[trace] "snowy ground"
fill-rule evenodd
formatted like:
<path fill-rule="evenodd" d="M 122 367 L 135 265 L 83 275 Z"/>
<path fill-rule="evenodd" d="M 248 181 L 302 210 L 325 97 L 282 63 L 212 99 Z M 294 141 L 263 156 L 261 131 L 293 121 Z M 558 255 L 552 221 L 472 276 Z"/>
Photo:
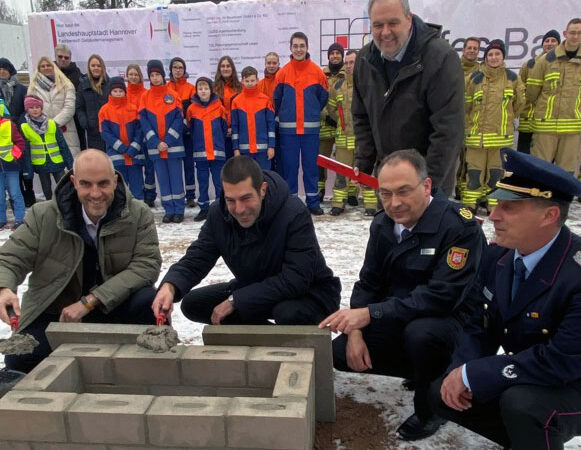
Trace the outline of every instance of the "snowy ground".
<path fill-rule="evenodd" d="M 328 263 L 343 284 L 341 307 L 348 307 L 353 284 L 357 279 L 359 270 L 362 263 L 366 244 L 368 238 L 369 218 L 364 218 L 361 209 L 350 209 L 340 217 L 323 216 L 314 218 L 319 242 Z M 335 373 L 335 388 L 338 396 L 350 396 L 359 402 L 382 405 L 385 409 L 383 417 L 389 429 L 393 429 L 412 413 L 412 393 L 401 389 L 401 379 L 371 375 Z M 157 206 L 155 213 L 163 259 L 162 274 L 183 255 L 190 242 L 197 237 L 202 224 L 193 222 L 193 216 L 199 212 L 197 208 L 187 210 L 184 224 L 161 224 L 163 210 Z M 403 442 L 396 448 L 409 450 L 448 449 L 466 448 L 475 449 L 500 449 L 495 444 L 453 424 L 447 424 L 436 435 L 428 439 L 411 444 Z M 183 317 L 179 308 L 175 310 L 173 324 L 184 343 L 202 344 L 201 333 L 203 325 L 191 322 Z M 231 273 L 221 259 L 202 284 L 210 284 L 231 279 Z M 576 232 L 581 233 L 581 205 L 575 203 L 572 207 L 572 213 L 568 225 Z M 567 444 L 566 450 L 581 450 L 581 438 L 577 438 Z M 490 240 L 493 236 L 493 229 L 490 221 L 485 221 L 483 225 L 486 235 Z M 10 334 L 9 328 L 0 322 L 0 338 L 7 338 Z M 10 234 L 9 230 L 0 231 L 0 244 L 4 243 Z M 23 285 L 19 291 L 20 296 L 27 287 Z M 0 368 L 4 359 L 0 355 Z M 326 202 L 323 206 L 328 210 L 329 206 Z"/>

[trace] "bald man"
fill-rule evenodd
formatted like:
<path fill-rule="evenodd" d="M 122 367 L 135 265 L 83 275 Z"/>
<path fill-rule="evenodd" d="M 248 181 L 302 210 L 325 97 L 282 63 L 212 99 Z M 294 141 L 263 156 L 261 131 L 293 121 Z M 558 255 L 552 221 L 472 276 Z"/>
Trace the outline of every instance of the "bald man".
<path fill-rule="evenodd" d="M 34 205 L 26 215 L 23 226 L 18 228 L 0 249 L 0 319 L 9 324 L 9 306 L 19 317 L 19 332 L 28 333 L 37 339 L 39 345 L 31 355 L 5 356 L 6 369 L 28 372 L 51 352 L 45 333 L 46 326 L 52 321 L 147 324 L 154 324 L 155 320 L 150 307 L 155 295 L 153 286 L 159 275 L 161 260 L 156 229 L 152 213 L 143 202 L 133 199 L 129 190 L 113 167 L 107 155 L 99 150 L 89 149 L 82 152 L 75 161 L 74 168 L 61 179 L 51 200 Z M 17 293 L 17 288 L 30 272 L 28 290 L 23 294 L 21 305 Z"/>

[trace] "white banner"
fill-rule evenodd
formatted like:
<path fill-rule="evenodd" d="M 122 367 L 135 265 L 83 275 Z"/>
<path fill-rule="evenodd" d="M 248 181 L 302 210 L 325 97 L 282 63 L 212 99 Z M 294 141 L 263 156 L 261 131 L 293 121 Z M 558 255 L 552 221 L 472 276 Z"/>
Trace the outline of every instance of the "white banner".
<path fill-rule="evenodd" d="M 100 54 L 106 62 L 109 76 L 124 75 L 127 64 L 137 63 L 144 68 L 148 59 L 161 59 L 166 66 L 172 57 L 180 56 L 186 61 L 188 72 L 193 80 L 202 75 L 213 77 L 219 57 L 229 55 L 234 59 L 239 73 L 244 66 L 251 65 L 262 71 L 264 55 L 271 50 L 281 54 L 281 64 L 287 62 L 289 57 L 289 37 L 295 31 L 304 31 L 309 38 L 309 49 L 312 59 L 323 66 L 327 64 L 326 48 L 336 40 L 348 48 L 357 49 L 370 40 L 370 25 L 367 15 L 367 0 L 313 0 L 307 1 L 285 0 L 241 0 L 215 4 L 210 2 L 155 8 L 109 10 L 90 10 L 32 14 L 28 15 L 32 68 L 43 54 L 52 57 L 54 45 L 65 42 L 72 50 L 74 60 L 84 73 L 88 57 L 94 53 Z M 460 52 L 465 37 L 474 35 L 483 38 L 482 51 L 490 39 L 504 39 L 507 49 L 506 63 L 509 67 L 518 69 L 522 63 L 539 52 L 543 34 L 552 28 L 562 32 L 575 11 L 579 12 L 578 0 L 513 0 L 509 5 L 498 0 L 411 0 L 412 11 L 425 21 L 443 25 L 443 36 Z"/>

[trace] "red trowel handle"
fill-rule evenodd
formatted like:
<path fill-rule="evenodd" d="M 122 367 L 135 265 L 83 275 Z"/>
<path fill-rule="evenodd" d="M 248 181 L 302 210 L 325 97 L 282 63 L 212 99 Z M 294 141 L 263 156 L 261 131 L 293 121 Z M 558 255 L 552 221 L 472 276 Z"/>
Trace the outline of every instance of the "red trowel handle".
<path fill-rule="evenodd" d="M 10 320 L 10 325 L 11 329 L 13 332 L 17 330 L 19 326 L 19 318 L 17 314 L 15 312 L 12 306 L 8 306 L 7 310 Z"/>
<path fill-rule="evenodd" d="M 165 325 L 167 318 L 167 310 L 164 310 L 160 312 L 156 319 L 157 326 L 161 326 Z"/>

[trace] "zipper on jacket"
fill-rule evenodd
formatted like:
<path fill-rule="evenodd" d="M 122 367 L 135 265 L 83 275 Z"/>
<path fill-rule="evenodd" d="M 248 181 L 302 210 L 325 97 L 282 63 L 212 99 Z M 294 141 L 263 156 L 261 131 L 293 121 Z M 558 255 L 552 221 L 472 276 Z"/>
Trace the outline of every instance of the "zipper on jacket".
<path fill-rule="evenodd" d="M 414 70 L 409 69 L 409 73 L 406 73 L 404 77 L 400 77 L 401 71 L 397 75 L 390 87 L 384 94 L 384 99 L 387 101 L 390 96 L 393 92 L 398 83 L 419 73 L 423 70 L 423 66 L 420 60 L 418 60 L 402 68 L 403 69 L 413 68 Z"/>

